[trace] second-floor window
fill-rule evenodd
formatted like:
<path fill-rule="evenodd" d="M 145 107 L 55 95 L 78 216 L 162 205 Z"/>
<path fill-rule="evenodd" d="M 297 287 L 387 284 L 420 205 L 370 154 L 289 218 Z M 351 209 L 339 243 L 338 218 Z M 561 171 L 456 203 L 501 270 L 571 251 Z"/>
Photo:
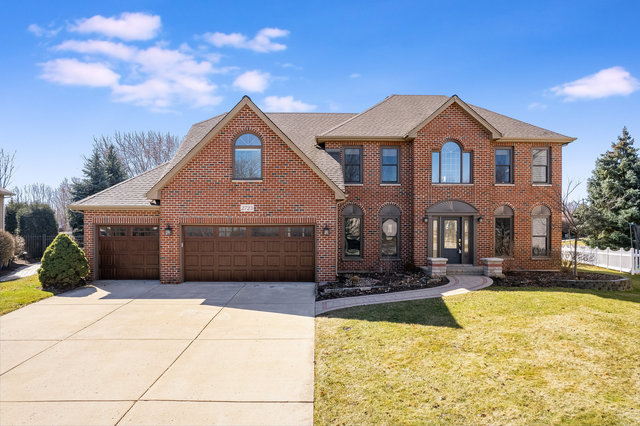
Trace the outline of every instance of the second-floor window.
<path fill-rule="evenodd" d="M 465 183 L 471 183 L 471 161 L 471 152 L 464 152 L 458 143 L 451 141 L 443 145 L 441 151 L 432 152 L 432 183 L 439 183 L 454 184 Z"/>
<path fill-rule="evenodd" d="M 344 183 L 362 183 L 362 147 L 344 147 Z"/>
<path fill-rule="evenodd" d="M 550 183 L 550 173 L 549 169 L 550 157 L 550 150 L 547 148 L 537 148 L 532 150 L 532 183 Z"/>
<path fill-rule="evenodd" d="M 399 183 L 399 151 L 398 147 L 381 147 L 381 183 Z"/>
<path fill-rule="evenodd" d="M 234 153 L 233 178 L 241 180 L 257 180 L 262 179 L 262 144 L 259 138 L 255 134 L 245 133 L 237 138 L 234 144 Z"/>
<path fill-rule="evenodd" d="M 501 184 L 505 184 L 513 183 L 512 162 L 512 148 L 500 148 L 495 150 L 495 183 Z"/>

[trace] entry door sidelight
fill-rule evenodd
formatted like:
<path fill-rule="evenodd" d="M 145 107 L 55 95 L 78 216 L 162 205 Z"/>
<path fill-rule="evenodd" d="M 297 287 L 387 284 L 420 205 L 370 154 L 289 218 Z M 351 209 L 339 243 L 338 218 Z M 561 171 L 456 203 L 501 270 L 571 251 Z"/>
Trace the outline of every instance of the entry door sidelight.
<path fill-rule="evenodd" d="M 442 234 L 442 256 L 448 259 L 448 264 L 458 264 L 462 263 L 462 218 L 443 218 L 441 230 Z"/>

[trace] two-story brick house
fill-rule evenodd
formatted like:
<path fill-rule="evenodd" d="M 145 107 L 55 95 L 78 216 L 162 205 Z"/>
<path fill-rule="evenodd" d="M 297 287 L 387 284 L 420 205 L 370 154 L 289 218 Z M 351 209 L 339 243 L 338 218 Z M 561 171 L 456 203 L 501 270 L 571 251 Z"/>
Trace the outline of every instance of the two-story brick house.
<path fill-rule="evenodd" d="M 246 96 L 229 112 L 194 125 L 171 161 L 72 205 L 85 214 L 84 247 L 95 279 L 158 278 L 165 284 L 186 281 L 333 281 L 339 272 L 395 270 L 427 264 L 427 258 L 444 257 L 451 264 L 478 264 L 481 258 L 503 256 L 506 269 L 556 270 L 560 265 L 561 221 L 560 204 L 562 147 L 574 139 L 463 102 L 459 97 L 393 95 L 360 114 L 328 113 L 264 113 Z"/>

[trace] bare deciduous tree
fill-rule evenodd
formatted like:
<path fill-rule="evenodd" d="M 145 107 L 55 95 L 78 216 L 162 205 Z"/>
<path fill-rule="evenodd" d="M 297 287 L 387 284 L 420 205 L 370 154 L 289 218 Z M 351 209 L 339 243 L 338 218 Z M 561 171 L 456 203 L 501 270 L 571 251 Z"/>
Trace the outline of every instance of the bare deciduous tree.
<path fill-rule="evenodd" d="M 113 136 L 106 136 L 94 137 L 94 144 L 99 150 L 104 159 L 110 146 L 113 146 L 117 155 L 124 165 L 129 176 L 133 177 L 170 160 L 175 153 L 180 143 L 181 138 L 172 134 L 153 131 L 145 132 L 115 132 Z"/>
<path fill-rule="evenodd" d="M 11 184 L 15 167 L 15 157 L 16 153 L 15 151 L 12 153 L 0 148 L 0 187 L 7 188 Z"/>

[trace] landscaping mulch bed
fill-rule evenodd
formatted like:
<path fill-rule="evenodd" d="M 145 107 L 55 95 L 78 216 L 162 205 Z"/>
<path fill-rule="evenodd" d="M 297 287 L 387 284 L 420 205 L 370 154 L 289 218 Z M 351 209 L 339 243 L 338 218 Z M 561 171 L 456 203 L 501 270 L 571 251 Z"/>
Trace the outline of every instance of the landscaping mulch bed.
<path fill-rule="evenodd" d="M 322 284 L 319 286 L 316 300 L 323 300 L 347 297 L 377 294 L 383 294 L 393 292 L 438 287 L 446 284 L 450 281 L 445 277 L 437 278 L 431 278 L 421 272 L 401 273 L 371 274 L 348 274 L 340 275 L 337 282 Z"/>
<path fill-rule="evenodd" d="M 510 287 L 561 287 L 591 289 L 602 290 L 627 290 L 631 289 L 631 283 L 629 279 L 615 275 L 602 273 L 590 272 L 579 272 L 576 278 L 571 272 L 555 271 L 506 271 L 503 277 L 497 278 L 493 278 L 494 285 Z"/>

